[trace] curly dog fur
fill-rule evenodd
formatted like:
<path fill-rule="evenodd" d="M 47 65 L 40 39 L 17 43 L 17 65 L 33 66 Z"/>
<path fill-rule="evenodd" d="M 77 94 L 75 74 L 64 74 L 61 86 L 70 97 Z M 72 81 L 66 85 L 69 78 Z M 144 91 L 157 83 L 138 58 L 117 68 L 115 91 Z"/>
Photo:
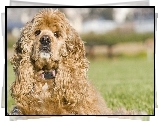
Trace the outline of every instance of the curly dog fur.
<path fill-rule="evenodd" d="M 14 54 L 11 60 L 16 77 L 11 87 L 11 95 L 14 99 L 16 104 L 16 108 L 20 111 L 19 114 L 28 115 L 55 115 L 59 114 L 61 115 L 70 114 L 87 115 L 108 114 L 109 112 L 108 108 L 107 108 L 103 99 L 90 83 L 87 78 L 87 74 L 89 63 L 85 55 L 84 43 L 81 39 L 78 34 L 69 23 L 64 14 L 57 10 L 48 9 L 44 9 L 36 14 L 33 19 L 29 22 L 22 28 L 20 37 L 14 46 Z M 52 74 L 43 75 L 46 73 L 50 73 Z"/>

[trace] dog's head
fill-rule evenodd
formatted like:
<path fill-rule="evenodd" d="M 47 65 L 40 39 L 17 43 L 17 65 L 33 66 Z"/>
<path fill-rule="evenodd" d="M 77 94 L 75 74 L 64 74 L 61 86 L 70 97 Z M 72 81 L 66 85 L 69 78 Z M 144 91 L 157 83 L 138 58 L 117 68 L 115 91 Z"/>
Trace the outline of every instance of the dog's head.
<path fill-rule="evenodd" d="M 15 49 L 17 54 L 20 54 L 20 56 L 24 56 L 28 55 L 28 56 L 35 67 L 35 69 L 41 70 L 45 70 L 56 69 L 58 66 L 59 62 L 63 59 L 67 59 L 74 60 L 75 61 L 69 61 L 72 63 L 81 59 L 85 58 L 84 42 L 81 40 L 77 33 L 72 27 L 69 23 L 64 14 L 57 10 L 49 9 L 43 9 L 43 10 L 36 14 L 32 20 L 32 21 L 28 22 L 24 28 L 22 28 L 20 40 L 16 43 L 16 47 Z"/>
<path fill-rule="evenodd" d="M 59 62 L 60 58 L 67 56 L 66 42 L 67 38 L 67 27 L 65 26 L 68 26 L 66 22 L 65 15 L 58 11 L 59 10 L 54 11 L 51 9 L 45 9 L 37 14 L 33 19 L 32 22 L 32 30 L 33 40 L 32 57 L 33 61 L 35 61 L 35 66 L 40 69 L 46 69 L 48 70 L 53 68 L 57 68 L 57 63 Z"/>

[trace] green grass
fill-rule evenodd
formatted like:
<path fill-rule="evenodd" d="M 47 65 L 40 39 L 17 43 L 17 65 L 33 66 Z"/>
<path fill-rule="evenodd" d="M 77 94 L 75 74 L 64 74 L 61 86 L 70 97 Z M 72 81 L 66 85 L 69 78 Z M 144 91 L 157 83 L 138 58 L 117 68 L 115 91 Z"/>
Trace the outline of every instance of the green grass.
<path fill-rule="evenodd" d="M 123 107 L 129 110 L 145 111 L 148 114 L 153 114 L 154 108 L 154 65 L 153 60 L 151 61 L 147 61 L 146 58 L 120 58 L 122 59 L 111 60 L 99 59 L 94 60 L 90 60 L 90 66 L 88 74 L 89 79 L 96 87 L 101 93 L 102 95 L 105 99 L 108 106 L 114 110 Z M 8 63 L 8 76 L 7 74 L 8 82 L 8 89 L 10 85 L 14 80 L 14 75 L 12 70 L 12 66 Z M 12 104 L 14 103 L 10 96 L 8 91 L 8 100 L 7 98 L 8 106 L 8 111 L 11 110 Z"/>
<path fill-rule="evenodd" d="M 6 110 L 11 111 L 12 108 L 14 104 L 14 100 L 11 98 L 10 93 L 10 87 L 15 78 L 13 71 L 12 65 L 11 65 L 9 61 L 7 61 L 7 92 L 8 90 L 7 95 L 7 105 L 8 109 Z"/>
<path fill-rule="evenodd" d="M 105 99 L 108 106 L 114 110 L 120 108 L 118 107 L 123 107 L 129 110 L 145 111 L 148 114 L 153 114 L 154 108 L 154 65 L 153 61 L 147 61 L 146 59 L 142 58 L 132 59 L 134 58 L 131 58 L 127 59 L 122 59 L 111 61 L 113 60 L 99 60 L 91 61 L 89 73 L 88 72 L 89 78 L 101 93 Z"/>

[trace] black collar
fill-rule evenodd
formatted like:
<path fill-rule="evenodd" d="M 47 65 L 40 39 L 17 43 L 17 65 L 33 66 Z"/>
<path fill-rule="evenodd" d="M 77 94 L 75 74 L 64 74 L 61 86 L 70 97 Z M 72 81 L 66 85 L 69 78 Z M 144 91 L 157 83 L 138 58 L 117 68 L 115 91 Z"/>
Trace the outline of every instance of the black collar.
<path fill-rule="evenodd" d="M 55 74 L 52 72 L 44 72 L 42 73 L 44 78 L 47 79 L 51 79 L 55 78 Z"/>

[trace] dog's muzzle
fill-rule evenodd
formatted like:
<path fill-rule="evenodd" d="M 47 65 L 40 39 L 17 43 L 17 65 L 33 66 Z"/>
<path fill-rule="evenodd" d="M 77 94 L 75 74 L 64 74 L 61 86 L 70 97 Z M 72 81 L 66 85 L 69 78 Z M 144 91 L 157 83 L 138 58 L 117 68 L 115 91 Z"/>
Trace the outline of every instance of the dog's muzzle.
<path fill-rule="evenodd" d="M 47 35 L 43 35 L 40 39 L 40 43 L 41 45 L 40 50 L 46 53 L 49 53 L 51 51 L 50 46 L 51 40 L 49 36 Z"/>
<path fill-rule="evenodd" d="M 50 46 L 51 40 L 49 36 L 48 35 L 44 35 L 40 38 L 39 42 L 40 40 L 40 53 L 41 51 L 40 56 L 42 58 L 49 58 L 50 56 L 51 49 Z"/>

